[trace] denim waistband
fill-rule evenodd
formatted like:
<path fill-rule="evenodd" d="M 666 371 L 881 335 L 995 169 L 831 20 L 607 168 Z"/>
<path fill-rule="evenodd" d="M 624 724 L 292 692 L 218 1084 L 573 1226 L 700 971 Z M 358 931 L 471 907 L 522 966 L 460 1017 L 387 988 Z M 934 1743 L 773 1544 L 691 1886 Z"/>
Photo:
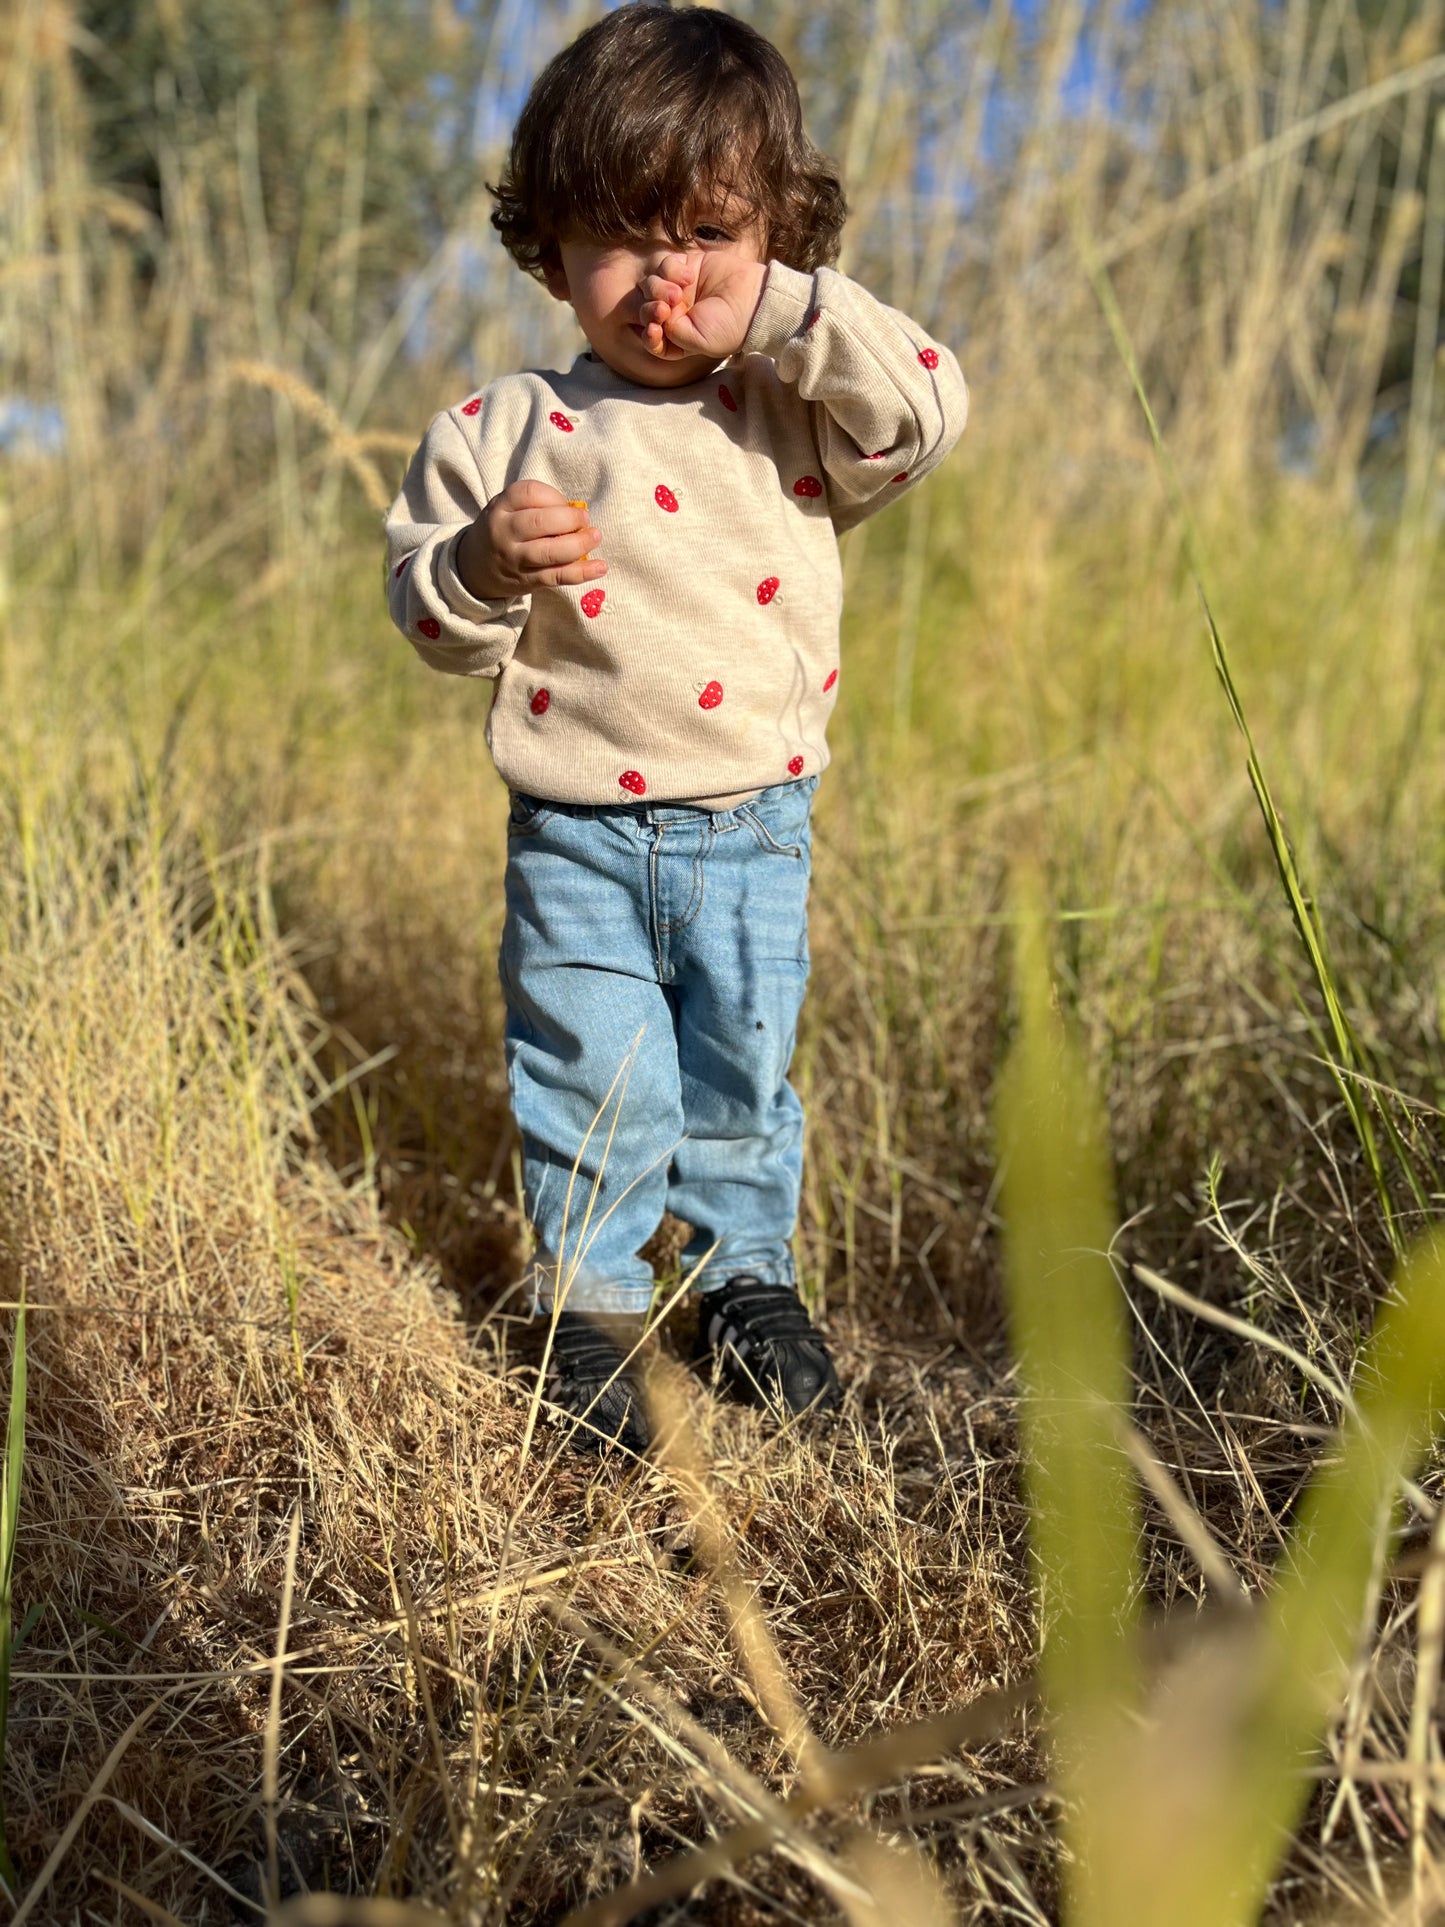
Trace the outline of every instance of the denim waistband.
<path fill-rule="evenodd" d="M 739 808 L 766 803 L 789 795 L 815 792 L 820 778 L 815 774 L 764 788 L 737 804 L 724 808 L 682 803 L 591 804 L 557 800 L 515 790 L 511 792 L 526 804 L 543 806 L 552 812 L 583 819 L 624 818 L 646 823 L 661 823 L 699 817 L 728 818 Z"/>

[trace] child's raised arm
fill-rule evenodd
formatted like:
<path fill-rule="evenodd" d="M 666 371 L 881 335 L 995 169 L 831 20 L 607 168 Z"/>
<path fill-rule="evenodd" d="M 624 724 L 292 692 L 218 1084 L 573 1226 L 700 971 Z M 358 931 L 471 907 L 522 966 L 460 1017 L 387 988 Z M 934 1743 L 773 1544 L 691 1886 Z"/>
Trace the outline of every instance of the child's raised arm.
<path fill-rule="evenodd" d="M 858 283 L 825 267 L 810 276 L 774 261 L 741 351 L 771 356 L 779 376 L 809 402 L 815 441 L 829 480 L 829 500 L 835 526 L 842 532 L 883 506 L 941 462 L 962 433 L 968 415 L 968 391 L 953 352 L 928 338 L 910 319 L 876 299 Z"/>

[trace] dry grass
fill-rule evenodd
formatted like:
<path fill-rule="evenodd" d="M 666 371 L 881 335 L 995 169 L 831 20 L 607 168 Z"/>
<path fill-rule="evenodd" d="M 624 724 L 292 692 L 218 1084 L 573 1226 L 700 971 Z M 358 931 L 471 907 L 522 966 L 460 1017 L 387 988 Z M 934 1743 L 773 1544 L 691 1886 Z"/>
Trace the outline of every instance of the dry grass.
<path fill-rule="evenodd" d="M 528 1434 L 528 1353 L 510 1294 L 524 1254 L 495 985 L 503 811 L 479 738 L 484 689 L 424 673 L 384 623 L 371 503 L 430 408 L 488 371 L 569 352 L 543 297 L 457 273 L 469 203 L 437 250 L 367 197 L 407 105 L 384 8 L 308 55 L 315 143 L 288 201 L 244 96 L 203 111 L 181 77 L 160 125 L 163 216 L 89 172 L 91 129 L 68 13 L 30 0 L 4 21 L 0 362 L 5 383 L 65 409 L 65 457 L 5 456 L 0 545 L 0 1244 L 4 1298 L 28 1301 L 30 1383 L 14 1616 L 43 1608 L 13 1660 L 3 1810 L 30 1920 L 254 1919 L 274 1860 L 279 1885 L 421 1899 L 455 1922 L 543 1922 L 761 1814 L 782 1841 L 662 1920 L 828 1920 L 921 1877 L 906 1856 L 878 1867 L 856 1830 L 924 1845 L 960 1922 L 1055 1918 L 1058 1798 L 1032 1711 L 777 1820 L 810 1792 L 730 1628 L 684 1470 L 572 1460 L 549 1423 Z M 1193 505 L 1213 602 L 1283 818 L 1329 939 L 1343 1007 L 1426 1189 L 1445 1096 L 1438 561 L 1428 225 L 1441 8 L 1156 8 L 1095 21 L 1123 50 L 1119 95 L 1151 137 L 1123 141 L 1120 117 L 1059 113 L 1081 15 L 897 3 L 815 23 L 757 9 L 802 69 L 814 123 L 851 169 L 854 270 L 961 346 L 977 399 L 968 445 L 908 508 L 849 538 L 845 679 L 817 828 L 811 993 L 795 1071 L 810 1116 L 799 1262 L 837 1341 L 849 1402 L 835 1429 L 797 1437 L 686 1392 L 725 1557 L 771 1633 L 792 1700 L 829 1757 L 1029 1680 L 1035 1660 L 1012 1376 L 1000 1306 L 992 1086 L 1014 1021 L 1004 880 L 1021 851 L 1041 860 L 1056 913 L 1054 971 L 1105 1100 L 1124 1225 L 1116 1245 L 1134 1316 L 1134 1420 L 1155 1459 L 1144 1500 L 1147 1607 L 1192 1616 L 1229 1583 L 1264 1593 L 1300 1486 L 1334 1423 L 1391 1260 L 1379 1199 L 1316 1039 L 1319 1020 L 1149 447 L 1072 239 L 1083 224 L 1107 261 Z M 1420 1585 L 1439 1477 L 1432 1466 L 1273 1908 L 1276 1920 L 1424 1919 L 1439 1851 L 1438 1580 Z M 1410 367 L 1415 398 L 1395 460 L 1368 442 L 1382 370 Z M 1314 423 L 1316 472 L 1280 475 L 1275 434 L 1290 410 Z M 1017 149 L 984 132 L 983 95 L 1001 70 L 1019 101 Z M 462 67 L 472 28 L 436 7 L 434 58 Z M 424 296 L 431 326 L 416 359 L 398 352 Z M 566 23 L 536 9 L 526 61 Z M 934 201 L 910 192 L 937 133 Z M 1420 1212 L 1392 1169 L 1393 1204 L 1407 1231 Z"/>
<path fill-rule="evenodd" d="M 245 995 L 221 946 L 190 954 L 173 937 L 121 973 L 101 930 L 70 928 L 71 968 L 54 973 L 76 1031 L 117 1025 L 112 987 L 153 973 L 146 1031 L 175 1052 L 172 1180 L 147 1211 L 134 1188 L 157 1155 L 154 1068 L 124 1052 L 108 1085 L 69 1089 L 44 1062 L 32 1088 L 57 1106 L 49 1121 L 26 1103 L 27 1058 L 9 1057 L 7 1143 L 51 1129 L 54 1154 L 27 1159 L 21 1191 L 28 1236 L 9 1256 L 32 1301 L 32 1397 L 23 1588 L 47 1610 L 15 1668 L 10 1826 L 23 1865 L 35 1865 L 118 1735 L 149 1713 L 60 1872 L 77 1899 L 97 1865 L 191 1916 L 209 1884 L 179 1846 L 254 1896 L 264 1850 L 255 1807 L 292 1518 L 301 1518 L 281 1708 L 282 1840 L 307 1878 L 456 1895 L 481 1917 L 548 1918 L 586 1869 L 606 1880 L 716 1811 L 717 1790 L 565 1627 L 562 1609 L 649 1660 L 752 1771 L 771 1777 L 780 1756 L 733 1661 L 707 1581 L 689 1562 L 690 1525 L 669 1476 L 648 1466 L 593 1475 L 546 1434 L 523 1463 L 524 1386 L 506 1371 L 504 1326 L 473 1329 L 378 1216 L 368 1186 L 351 1193 L 319 1166 L 286 1174 L 285 1108 L 306 1067 L 282 1039 L 310 1021 L 293 985 L 260 983 L 247 1030 L 206 1033 L 188 1012 L 205 980 Z M 738 1414 L 707 1414 L 704 1434 L 726 1516 L 748 1520 L 746 1569 L 761 1580 L 788 1669 L 832 1744 L 972 1693 L 1016 1664 L 1028 1617 L 997 1610 L 1018 1589 L 1017 1554 L 980 1498 L 980 1468 L 957 1446 L 944 1495 L 933 1490 L 961 1398 L 976 1437 L 1000 1426 L 975 1373 L 920 1373 L 905 1354 L 852 1372 L 890 1391 L 895 1416 L 847 1427 L 821 1455 Z M 251 1078 L 281 1129 L 248 1133 L 237 1096 Z M 77 1114 L 82 1097 L 108 1120 L 103 1145 Z M 253 1049 L 263 1027 L 276 1047 L 268 1060 Z M 134 930 L 129 890 L 117 921 Z"/>
<path fill-rule="evenodd" d="M 347 628 L 366 642 L 344 666 L 279 680 L 273 639 L 232 629 L 219 692 L 201 687 L 163 774 L 150 741 L 123 753 L 122 702 L 65 687 L 78 647 L 64 636 L 11 649 L 34 693 L 27 823 L 4 887 L 6 1277 L 31 1301 L 31 1418 L 16 1597 L 46 1610 L 17 1659 L 7 1784 L 12 1845 L 32 1878 L 131 1721 L 150 1710 L 56 1870 L 46 1905 L 130 1918 L 97 1868 L 186 1919 L 226 1917 L 220 1878 L 255 1899 L 267 1853 L 261 1795 L 290 1521 L 301 1518 L 277 1738 L 280 1863 L 289 1881 L 425 1895 L 459 1919 L 545 1920 L 748 1810 L 627 1668 L 656 1683 L 767 1787 L 790 1784 L 667 1471 L 573 1464 L 546 1425 L 521 1463 L 529 1391 L 505 1297 L 521 1255 L 493 976 L 502 813 L 462 714 L 474 692 L 414 677 L 365 602 Z M 825 1439 L 777 1438 L 751 1416 L 694 1402 L 702 1448 L 798 1700 L 826 1745 L 841 1748 L 1026 1677 L 1033 1662 L 1009 1365 L 999 1329 L 988 1100 L 1007 1017 L 1002 881 L 1011 852 L 1050 836 L 1060 901 L 1060 992 L 1081 1014 L 1107 1091 L 1129 1229 L 1122 1250 L 1304 1352 L 1328 1382 L 1348 1366 L 1389 1253 L 1357 1149 L 1287 991 L 1290 939 L 1240 781 L 1198 764 L 1157 776 L 1190 721 L 1227 771 L 1227 722 L 1212 730 L 1184 592 L 1151 590 L 1174 638 L 1174 693 L 1108 719 L 1109 746 L 1030 754 L 997 733 L 1053 727 L 1113 675 L 1114 625 L 1082 635 L 1072 598 L 1033 609 L 1034 633 L 991 661 L 989 624 L 924 633 L 918 662 L 971 659 L 989 768 L 962 775 L 947 746 L 885 758 L 860 730 L 821 801 L 814 925 L 815 984 L 799 1066 L 811 1113 L 803 1260 L 838 1335 L 850 1409 Z M 1281 1357 L 1159 1299 L 1139 1274 L 1136 1418 L 1251 1592 L 1267 1586 L 1283 1517 L 1338 1403 Z M 964 1920 L 1051 1908 L 1053 1810 L 1046 1763 L 1030 1723 L 810 1824 L 820 1848 L 840 1847 L 860 1812 L 929 1844 Z M 1376 1048 L 1414 1095 L 1440 1090 L 1428 1004 L 1439 954 L 1413 818 L 1390 878 L 1394 902 L 1415 906 L 1398 962 L 1343 917 L 1379 844 L 1336 856 L 1328 908 Z M 1315 1815 L 1293 1877 L 1315 1895 L 1389 1888 L 1403 1864 L 1409 1793 L 1360 1774 L 1340 1810 Z M 1407 1579 L 1337 1744 L 1371 1768 L 1405 1754 L 1414 1591 Z M 816 1917 L 830 1905 L 808 1868 L 774 1854 L 707 1896 L 707 1918 Z M 1207 1588 L 1166 1513 L 1149 1512 L 1150 1599 L 1191 1611 Z M 1023 597 L 1004 528 L 978 537 L 981 602 Z M 1101 610 L 1129 604 L 1156 565 L 1127 544 L 1094 587 Z M 1047 663 L 1076 680 L 1023 725 L 1004 697 Z M 1332 627 L 1344 646 L 1375 592 L 1364 561 Z M 1270 638 L 1276 655 L 1319 649 L 1322 629 L 1292 614 Z M 871 639 L 865 591 L 849 646 L 864 687 Z M 1157 791 L 1117 777 L 1128 765 L 1156 771 Z M 1268 583 L 1267 557 L 1251 554 L 1240 578 Z"/>

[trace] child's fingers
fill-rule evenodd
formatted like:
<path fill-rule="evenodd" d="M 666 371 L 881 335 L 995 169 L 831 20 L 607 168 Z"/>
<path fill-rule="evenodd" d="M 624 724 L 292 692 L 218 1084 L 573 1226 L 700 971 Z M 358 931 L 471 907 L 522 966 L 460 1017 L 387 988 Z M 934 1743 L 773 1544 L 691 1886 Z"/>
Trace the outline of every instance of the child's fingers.
<path fill-rule="evenodd" d="M 526 589 L 546 587 L 571 586 L 594 580 L 607 573 L 607 564 L 598 557 L 545 568 L 525 576 Z"/>
<path fill-rule="evenodd" d="M 497 504 L 509 512 L 521 509 L 551 506 L 566 505 L 566 499 L 559 490 L 547 483 L 529 478 L 524 478 L 510 484 L 496 499 Z"/>
<path fill-rule="evenodd" d="M 675 356 L 690 353 L 706 352 L 708 345 L 699 332 L 690 312 L 681 312 L 670 317 L 664 328 L 664 341 Z"/>
<path fill-rule="evenodd" d="M 673 252 L 663 257 L 658 266 L 659 275 L 683 287 L 689 286 L 696 278 L 698 264 L 686 254 L 681 252 Z"/>
<path fill-rule="evenodd" d="M 660 324 L 651 324 L 646 331 L 645 345 L 651 354 L 660 359 L 676 359 L 681 357 L 683 350 L 674 346 Z"/>
<path fill-rule="evenodd" d="M 653 275 L 645 278 L 641 288 L 645 302 L 679 303 L 686 297 L 687 291 L 683 285 L 659 276 Z"/>
<path fill-rule="evenodd" d="M 549 571 L 582 561 L 601 539 L 595 528 L 588 527 L 579 533 L 548 536 L 520 544 L 516 552 L 515 564 L 521 573 L 529 576 L 546 575 Z"/>
<path fill-rule="evenodd" d="M 509 534 L 512 541 L 519 544 L 542 538 L 574 534 L 589 527 L 590 521 L 585 505 L 580 509 L 564 499 L 560 506 L 520 510 L 510 516 Z"/>
<path fill-rule="evenodd" d="M 671 318 L 671 310 L 668 313 L 652 320 L 646 326 L 645 336 L 648 347 L 656 352 L 665 344 L 667 324 Z"/>

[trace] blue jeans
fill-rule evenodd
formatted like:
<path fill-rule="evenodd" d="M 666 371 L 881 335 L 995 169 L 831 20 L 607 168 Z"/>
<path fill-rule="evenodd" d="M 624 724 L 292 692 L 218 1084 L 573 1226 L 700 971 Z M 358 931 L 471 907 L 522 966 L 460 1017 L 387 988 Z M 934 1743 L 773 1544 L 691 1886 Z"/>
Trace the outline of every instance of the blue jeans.
<path fill-rule="evenodd" d="M 791 1247 L 801 1183 L 803 1111 L 787 1078 L 809 966 L 807 923 L 814 777 L 778 785 L 727 811 L 677 804 L 612 806 L 555 803 L 513 792 L 509 816 L 505 922 L 499 959 L 511 1104 L 521 1136 L 526 1209 L 537 1236 L 532 1306 L 604 1311 L 646 1311 L 655 1281 L 639 1253 L 668 1209 L 694 1228 L 683 1258 L 689 1269 L 712 1252 L 695 1282 L 705 1291 L 744 1271 L 781 1286 L 796 1283 Z"/>

